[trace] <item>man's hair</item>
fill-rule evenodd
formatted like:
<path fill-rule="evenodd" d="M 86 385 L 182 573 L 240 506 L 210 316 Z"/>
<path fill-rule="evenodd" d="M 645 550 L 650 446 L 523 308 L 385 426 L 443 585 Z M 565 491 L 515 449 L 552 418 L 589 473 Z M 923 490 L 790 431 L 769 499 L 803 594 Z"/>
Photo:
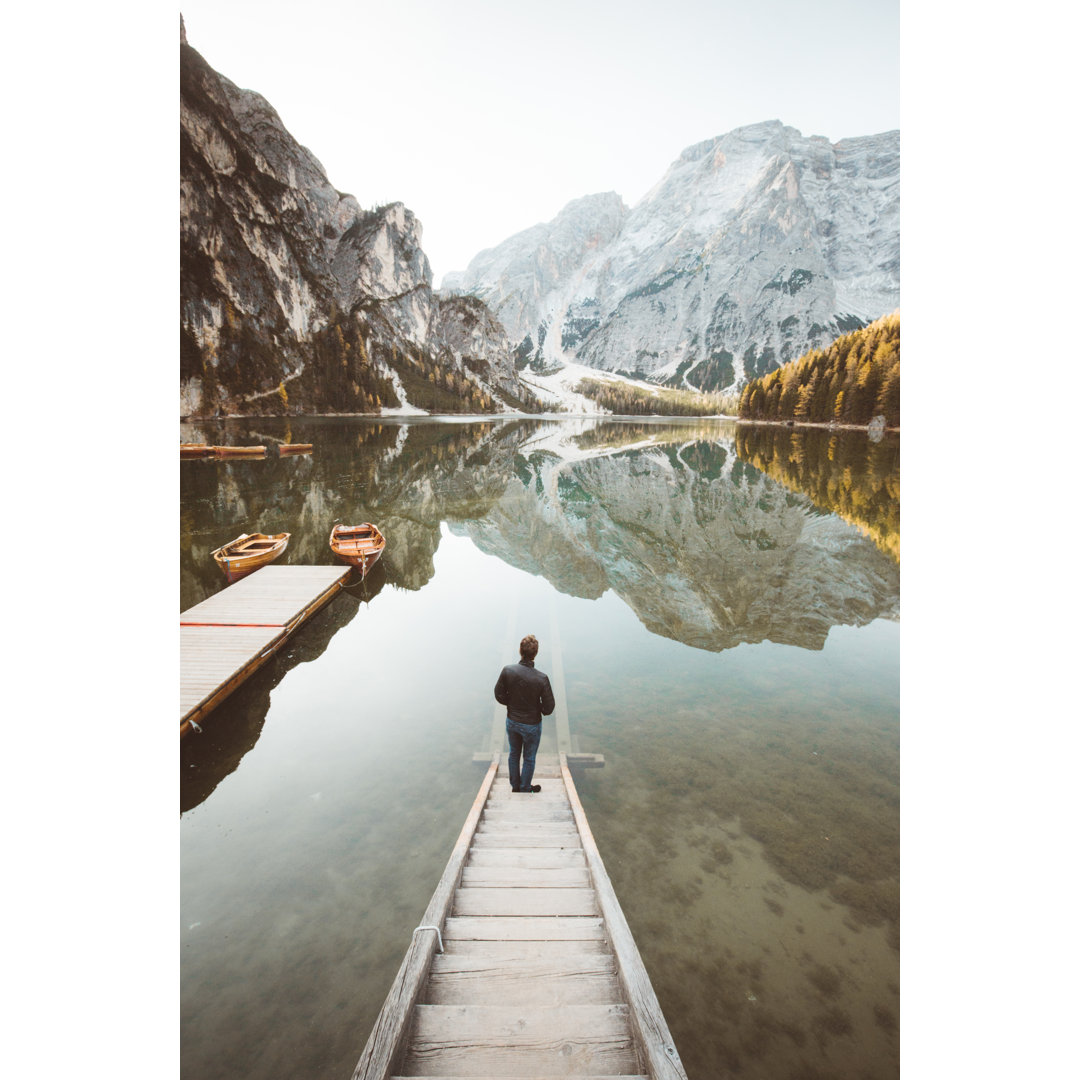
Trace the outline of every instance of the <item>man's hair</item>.
<path fill-rule="evenodd" d="M 531 660 L 537 655 L 539 644 L 535 636 L 529 634 L 522 639 L 520 643 L 519 650 L 521 658 Z"/>

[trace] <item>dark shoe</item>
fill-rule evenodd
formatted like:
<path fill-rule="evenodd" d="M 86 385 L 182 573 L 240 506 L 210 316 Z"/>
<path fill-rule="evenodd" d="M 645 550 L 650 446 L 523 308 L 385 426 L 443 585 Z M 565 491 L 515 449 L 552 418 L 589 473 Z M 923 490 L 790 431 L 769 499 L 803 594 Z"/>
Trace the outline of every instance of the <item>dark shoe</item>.
<path fill-rule="evenodd" d="M 541 785 L 531 785 L 531 787 L 527 789 L 522 789 L 522 791 L 536 793 L 541 791 Z"/>

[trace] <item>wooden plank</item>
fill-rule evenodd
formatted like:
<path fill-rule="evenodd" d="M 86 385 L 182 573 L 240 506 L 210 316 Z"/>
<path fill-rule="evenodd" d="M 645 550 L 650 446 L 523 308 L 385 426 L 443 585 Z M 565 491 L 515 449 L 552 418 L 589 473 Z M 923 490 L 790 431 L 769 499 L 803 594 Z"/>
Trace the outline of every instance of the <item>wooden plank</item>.
<path fill-rule="evenodd" d="M 626 1074 L 610 1075 L 601 1075 L 595 1074 L 590 1076 L 590 1080 L 651 1080 L 646 1075 L 630 1075 Z M 566 1080 L 566 1074 L 546 1073 L 542 1075 L 531 1076 L 529 1080 Z M 437 1076 L 430 1073 L 424 1080 L 460 1080 L 460 1076 Z M 502 1076 L 488 1077 L 484 1080 L 517 1080 L 517 1075 L 508 1073 Z M 411 1078 L 400 1076 L 394 1076 L 389 1080 L 411 1080 Z"/>
<path fill-rule="evenodd" d="M 572 940 L 601 940 L 607 937 L 602 919 L 591 917 L 562 918 L 554 917 L 451 917 L 446 920 L 444 938 L 448 940 L 547 941 Z"/>
<path fill-rule="evenodd" d="M 591 888 L 591 880 L 586 867 L 572 868 L 536 868 L 479 866 L 465 865 L 461 881 L 461 888 L 528 887 L 534 889 L 559 888 Z"/>
<path fill-rule="evenodd" d="M 539 833 L 519 834 L 510 839 L 504 832 L 495 833 L 477 834 L 474 840 L 474 846 L 479 848 L 490 847 L 500 848 L 515 847 L 543 847 L 562 848 L 572 850 L 581 848 L 580 836 L 561 836 Z"/>
<path fill-rule="evenodd" d="M 535 802 L 531 797 L 515 800 L 495 801 L 489 800 L 482 821 L 489 823 L 507 822 L 511 823 L 532 820 L 573 824 L 574 820 L 568 804 L 560 805 L 549 802 Z"/>
<path fill-rule="evenodd" d="M 573 818 L 553 810 L 537 808 L 531 810 L 499 812 L 493 813 L 486 810 L 480 824 L 481 831 L 490 832 L 505 830 L 510 834 L 523 831 L 562 832 L 577 833 Z"/>
<path fill-rule="evenodd" d="M 282 628 L 258 629 L 238 628 L 216 629 L 209 632 L 227 635 L 220 650 L 208 650 L 206 643 L 200 640 L 201 628 L 180 627 L 180 653 L 181 675 L 179 693 L 181 736 L 189 726 L 191 721 L 197 722 L 265 663 L 289 636 Z"/>
<path fill-rule="evenodd" d="M 554 836 L 576 837 L 578 833 L 573 820 L 538 818 L 539 817 L 502 818 L 490 819 L 486 817 L 481 819 L 478 828 L 478 835 L 490 836 L 501 833 L 510 839 L 517 836 L 531 834 Z"/>
<path fill-rule="evenodd" d="M 520 868 L 534 870 L 576 867 L 585 867 L 586 863 L 583 848 L 510 848 L 487 847 L 476 848 L 471 848 L 468 866 L 473 868 L 490 867 Z"/>
<path fill-rule="evenodd" d="M 527 1005 L 541 1007 L 581 1004 L 603 1005 L 621 1003 L 621 992 L 612 955 L 583 954 L 570 961 L 553 958 L 521 960 L 508 964 L 504 961 L 458 954 L 443 954 L 435 957 L 422 1004 Z"/>
<path fill-rule="evenodd" d="M 564 794 L 561 801 L 541 800 L 542 793 L 518 793 L 520 797 L 501 800 L 490 800 L 484 814 L 484 821 L 493 822 L 506 821 L 511 823 L 526 820 L 554 821 L 573 824 L 574 820 Z"/>
<path fill-rule="evenodd" d="M 493 807 L 501 807 L 507 805 L 536 805 L 545 806 L 566 805 L 566 792 L 560 781 L 552 783 L 551 778 L 544 778 L 541 792 L 535 793 L 515 793 L 507 785 L 504 789 L 501 780 L 497 786 L 497 790 L 492 793 L 488 804 Z"/>
<path fill-rule="evenodd" d="M 399 1076 L 508 1078 L 586 1076 L 644 1080 L 686 1080 L 674 1045 L 581 808 L 565 755 L 557 761 L 558 778 L 546 778 L 549 795 L 509 796 L 504 760 L 489 761 L 484 800 L 479 795 L 455 853 L 460 854 L 451 891 L 441 904 L 444 952 L 433 958 L 430 942 L 425 963 L 413 962 L 411 973 L 418 987 L 411 998 L 398 986 L 406 982 L 409 953 L 379 1017 L 387 1029 L 381 1060 Z M 362 1072 L 363 1057 L 353 1080 L 386 1080 L 388 1073 L 372 1068 Z M 552 764 L 539 761 L 538 772 Z"/>
<path fill-rule="evenodd" d="M 579 949 L 572 957 L 536 955 L 529 959 L 521 958 L 521 969 L 537 977 L 603 974 L 614 974 L 616 969 L 613 955 L 609 954 L 584 952 Z M 441 953 L 434 957 L 431 972 L 431 977 L 440 976 L 463 975 L 495 981 L 501 980 L 506 968 L 494 958 L 473 955 Z"/>
<path fill-rule="evenodd" d="M 529 801 L 536 796 L 521 794 L 516 804 L 498 804 L 491 808 L 491 813 L 486 812 L 480 823 L 482 828 L 504 828 L 517 829 L 529 826 L 555 831 L 561 828 L 576 832 L 576 825 L 572 816 L 560 811 L 557 805 Z"/>
<path fill-rule="evenodd" d="M 476 887 L 458 889 L 453 906 L 453 915 L 458 916 L 592 916 L 600 914 L 593 888 L 550 888 L 540 889 L 527 887 L 495 888 Z"/>
<path fill-rule="evenodd" d="M 209 623 L 249 622 L 261 604 L 280 617 L 280 624 L 284 625 L 301 612 L 321 594 L 336 587 L 350 572 L 339 566 L 270 566 L 262 568 L 181 613 L 180 622 Z"/>
<path fill-rule="evenodd" d="M 281 648 L 293 630 L 336 595 L 349 572 L 338 567 L 316 566 L 266 566 L 180 614 L 181 658 L 180 728 L 182 737 L 190 731 L 192 722 L 198 722 Z"/>
<path fill-rule="evenodd" d="M 550 1073 L 555 1061 L 566 1076 L 640 1072 L 626 1004 L 551 1007 L 464 1005 L 418 1005 L 402 1073 L 406 1075 L 536 1076 Z"/>
<path fill-rule="evenodd" d="M 390 991 L 385 1000 L 353 1075 L 353 1080 L 384 1080 L 393 1070 L 404 1049 L 404 1039 L 412 1013 L 426 980 L 438 941 L 436 933 L 426 930 L 414 934 Z M 445 869 L 419 925 L 445 926 L 468 852 L 470 842 L 497 771 L 497 763 L 493 761 L 470 810 Z"/>
<path fill-rule="evenodd" d="M 576 831 L 576 824 L 573 815 L 556 803 L 532 802 L 536 795 L 519 795 L 516 801 L 509 803 L 497 803 L 486 808 L 480 823 L 480 828 L 507 828 L 516 829 L 529 826 L 551 830 L 565 829 L 571 831 Z"/>
<path fill-rule="evenodd" d="M 502 824 L 478 829 L 476 835 L 478 840 L 502 840 L 501 846 L 513 848 L 522 840 L 531 839 L 543 839 L 562 846 L 580 846 L 580 838 L 576 830 L 568 829 L 558 825 L 545 828 L 541 822 L 518 826 Z"/>
<path fill-rule="evenodd" d="M 565 757 L 561 763 L 564 781 L 579 830 L 591 873 L 597 898 L 610 938 L 618 966 L 619 976 L 629 1007 L 631 1020 L 649 1073 L 655 1080 L 688 1080 L 643 962 L 601 858 L 575 787 Z"/>
<path fill-rule="evenodd" d="M 502 940 L 452 939 L 444 937 L 445 955 L 460 955 L 513 964 L 535 960 L 566 961 L 576 961 L 582 958 L 600 955 L 612 956 L 606 939 L 522 940 Z"/>
<path fill-rule="evenodd" d="M 555 814 L 568 820 L 573 820 L 565 790 L 561 784 L 556 785 L 549 780 L 542 788 L 541 792 L 513 792 L 508 788 L 498 796 L 494 795 L 489 799 L 486 815 L 500 815 L 545 812 L 549 814 Z"/>

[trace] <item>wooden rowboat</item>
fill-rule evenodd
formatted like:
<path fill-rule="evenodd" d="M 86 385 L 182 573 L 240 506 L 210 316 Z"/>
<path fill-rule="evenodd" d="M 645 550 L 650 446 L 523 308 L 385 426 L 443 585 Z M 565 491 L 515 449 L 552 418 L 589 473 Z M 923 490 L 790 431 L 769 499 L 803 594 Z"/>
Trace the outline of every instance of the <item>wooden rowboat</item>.
<path fill-rule="evenodd" d="M 215 456 L 222 457 L 227 457 L 242 456 L 246 457 L 265 456 L 266 452 L 266 447 L 262 445 L 256 446 L 216 446 L 213 448 Z"/>
<path fill-rule="evenodd" d="M 386 543 L 385 538 L 374 524 L 364 523 L 354 526 L 340 524 L 334 526 L 331 532 L 329 544 L 333 553 L 345 562 L 359 569 L 363 578 L 381 555 Z"/>
<path fill-rule="evenodd" d="M 312 452 L 314 444 L 304 443 L 302 444 L 281 444 L 279 447 L 279 455 L 283 455 L 295 453 L 307 453 Z"/>
<path fill-rule="evenodd" d="M 194 443 L 180 443 L 180 454 L 181 458 L 203 457 L 212 455 L 214 452 L 214 447 L 206 444 Z"/>
<path fill-rule="evenodd" d="M 284 552 L 291 534 L 285 533 L 270 535 L 258 533 L 249 535 L 245 533 L 212 552 L 214 558 L 230 583 L 236 581 L 257 569 L 273 561 Z"/>

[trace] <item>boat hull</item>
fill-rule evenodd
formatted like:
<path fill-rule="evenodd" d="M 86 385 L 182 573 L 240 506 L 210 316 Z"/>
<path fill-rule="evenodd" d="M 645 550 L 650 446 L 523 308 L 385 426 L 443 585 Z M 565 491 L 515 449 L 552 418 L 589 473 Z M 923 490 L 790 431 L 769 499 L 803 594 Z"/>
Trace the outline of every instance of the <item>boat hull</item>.
<path fill-rule="evenodd" d="M 383 535 L 376 526 L 370 523 L 365 523 L 357 526 L 336 525 L 332 530 L 329 543 L 331 550 L 337 558 L 357 569 L 363 578 L 378 560 L 384 550 L 386 541 Z"/>
<path fill-rule="evenodd" d="M 264 457 L 266 454 L 266 446 L 215 446 L 213 449 L 215 457 Z"/>
<path fill-rule="evenodd" d="M 242 578 L 277 559 L 286 549 L 291 533 L 285 533 L 272 535 L 258 534 L 244 534 L 213 552 L 213 557 L 230 584 Z"/>

